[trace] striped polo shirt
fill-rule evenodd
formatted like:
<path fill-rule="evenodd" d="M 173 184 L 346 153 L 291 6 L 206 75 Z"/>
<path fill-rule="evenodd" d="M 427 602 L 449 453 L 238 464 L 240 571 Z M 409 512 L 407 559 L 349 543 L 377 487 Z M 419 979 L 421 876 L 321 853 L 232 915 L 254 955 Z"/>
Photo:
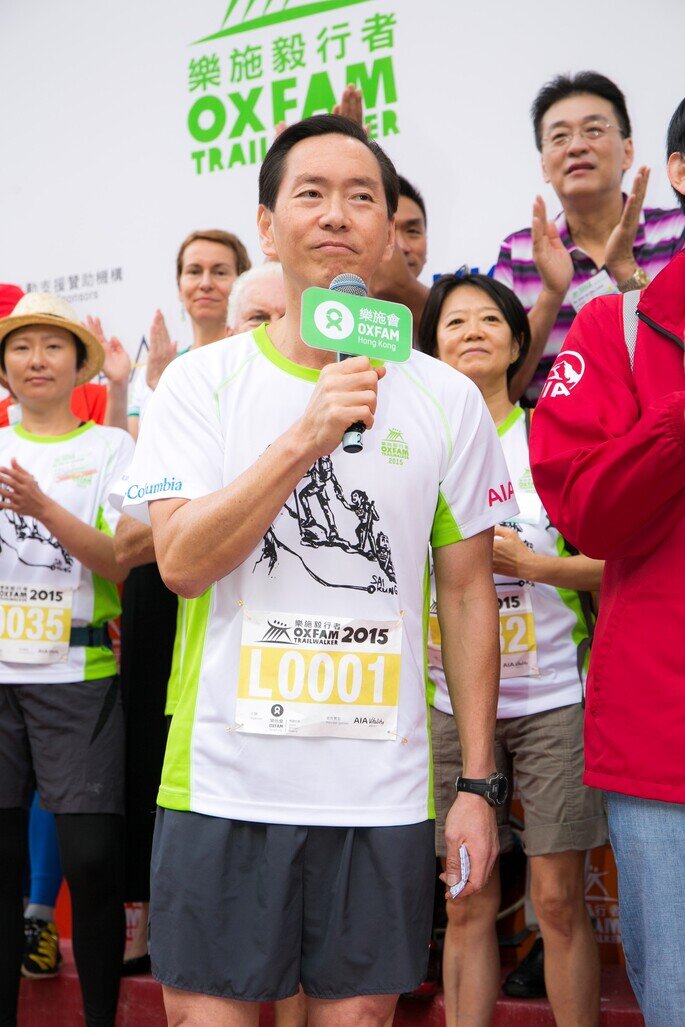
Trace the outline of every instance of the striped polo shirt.
<path fill-rule="evenodd" d="M 633 250 L 637 264 L 646 271 L 651 280 L 665 267 L 685 243 L 685 216 L 678 208 L 666 210 L 655 208 L 647 208 L 642 210 Z M 528 399 L 536 400 L 554 360 L 561 349 L 575 313 L 569 294 L 578 286 L 592 277 L 599 269 L 593 260 L 573 242 L 568 229 L 566 218 L 562 211 L 555 220 L 561 239 L 571 255 L 574 268 L 573 280 L 546 344 L 543 356 L 527 391 Z M 527 311 L 533 307 L 542 289 L 542 282 L 533 260 L 531 229 L 525 228 L 508 236 L 502 243 L 494 273 L 496 279 L 513 289 Z"/>

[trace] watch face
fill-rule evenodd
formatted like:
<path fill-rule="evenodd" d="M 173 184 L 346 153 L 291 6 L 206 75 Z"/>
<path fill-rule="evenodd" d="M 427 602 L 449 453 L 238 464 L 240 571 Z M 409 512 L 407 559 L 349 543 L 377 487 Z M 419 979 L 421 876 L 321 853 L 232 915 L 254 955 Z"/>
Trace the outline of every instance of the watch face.
<path fill-rule="evenodd" d="M 504 774 L 500 773 L 492 776 L 490 783 L 490 793 L 492 798 L 496 805 L 501 806 L 506 800 L 508 793 L 508 781 Z"/>

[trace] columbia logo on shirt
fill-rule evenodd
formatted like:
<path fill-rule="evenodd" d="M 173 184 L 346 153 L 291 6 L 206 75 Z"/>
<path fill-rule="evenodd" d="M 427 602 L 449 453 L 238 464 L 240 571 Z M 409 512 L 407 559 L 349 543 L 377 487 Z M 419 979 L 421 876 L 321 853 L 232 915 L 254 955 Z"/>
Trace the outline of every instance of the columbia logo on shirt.
<path fill-rule="evenodd" d="M 174 491 L 177 492 L 181 490 L 183 486 L 183 481 L 175 479 L 175 477 L 168 478 L 165 476 L 161 481 L 150 484 L 141 485 L 133 484 L 127 488 L 126 495 L 129 500 L 140 499 L 146 496 Z"/>

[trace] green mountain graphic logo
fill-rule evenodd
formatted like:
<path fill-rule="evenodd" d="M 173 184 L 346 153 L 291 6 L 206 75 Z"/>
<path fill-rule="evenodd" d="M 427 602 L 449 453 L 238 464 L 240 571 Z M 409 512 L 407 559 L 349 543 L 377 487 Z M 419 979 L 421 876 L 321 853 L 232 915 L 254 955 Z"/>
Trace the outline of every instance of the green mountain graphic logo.
<path fill-rule="evenodd" d="M 291 3 L 291 0 L 230 0 L 220 30 L 197 41 L 203 43 L 223 37 L 253 30 L 314 15 L 344 8 L 361 3 L 369 2 L 369 0 L 302 0 Z"/>

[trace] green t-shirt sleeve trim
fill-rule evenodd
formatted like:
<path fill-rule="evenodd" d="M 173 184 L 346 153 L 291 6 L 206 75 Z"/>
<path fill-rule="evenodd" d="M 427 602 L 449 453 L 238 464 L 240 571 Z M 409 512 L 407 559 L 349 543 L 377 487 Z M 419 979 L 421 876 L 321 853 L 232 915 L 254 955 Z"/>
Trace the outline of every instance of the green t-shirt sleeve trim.
<path fill-rule="evenodd" d="M 432 548 L 439 548 L 463 540 L 463 535 L 451 509 L 443 494 L 439 491 L 437 504 L 431 531 L 431 544 Z"/>
<path fill-rule="evenodd" d="M 92 572 L 93 612 L 91 624 L 98 627 L 105 625 L 120 615 L 121 608 L 118 590 L 115 584 Z M 106 646 L 85 647 L 85 665 L 84 680 L 92 680 L 117 674 L 116 662 L 112 649 Z M 103 508 L 99 506 L 94 527 L 108 537 L 112 537 L 113 532 L 105 517 Z"/>

